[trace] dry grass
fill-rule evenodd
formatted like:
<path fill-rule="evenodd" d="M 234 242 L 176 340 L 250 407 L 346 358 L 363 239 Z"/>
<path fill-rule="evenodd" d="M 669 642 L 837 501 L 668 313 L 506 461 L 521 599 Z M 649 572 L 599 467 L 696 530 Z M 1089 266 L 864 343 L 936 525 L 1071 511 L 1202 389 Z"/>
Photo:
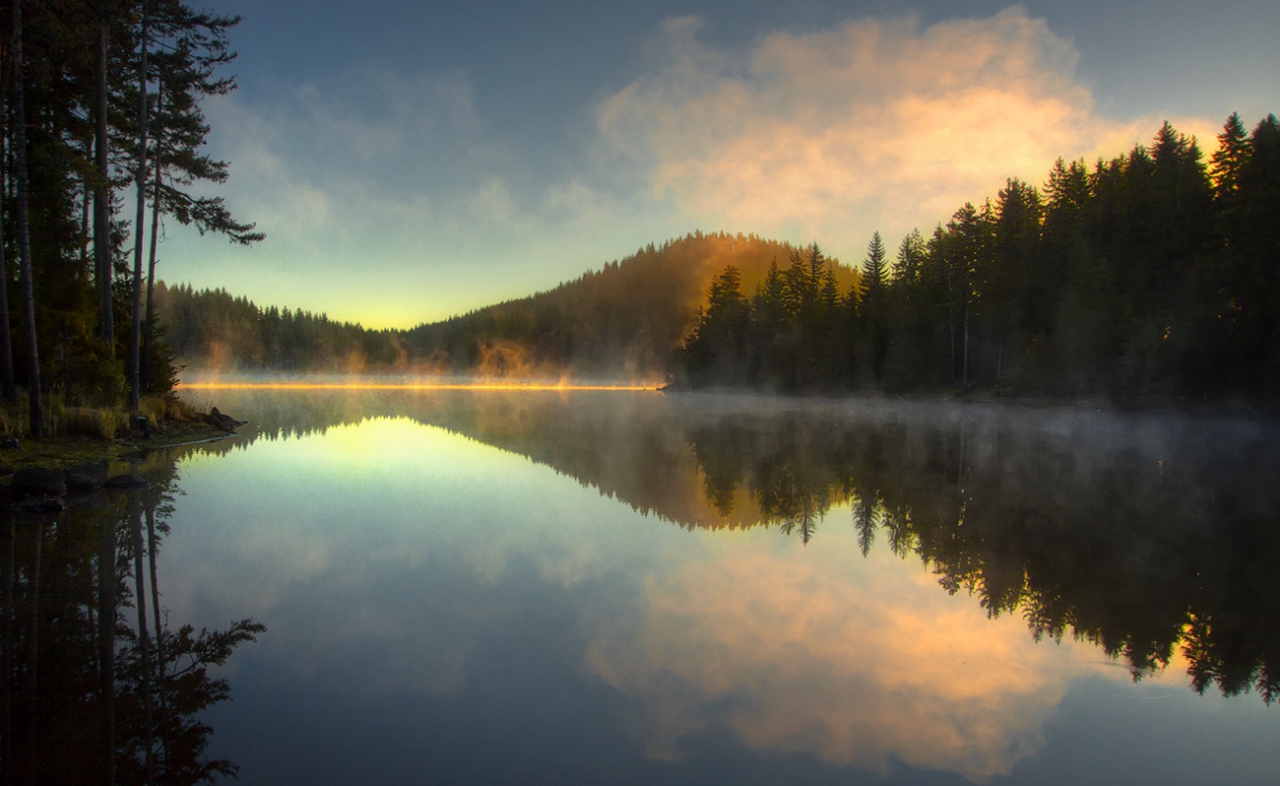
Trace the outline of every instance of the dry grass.
<path fill-rule="evenodd" d="M 55 411 L 51 411 L 47 419 L 50 436 L 77 434 L 100 437 L 105 440 L 115 439 L 116 435 L 128 429 L 128 414 L 122 411 L 113 409 L 100 409 L 76 407 L 60 407 Z"/>
<path fill-rule="evenodd" d="M 44 403 L 46 437 L 81 435 L 106 440 L 112 440 L 126 434 L 130 428 L 130 415 L 125 409 L 115 407 L 103 408 L 66 406 L 56 393 L 47 397 Z M 139 412 L 146 417 L 153 427 L 158 427 L 161 421 L 167 421 L 180 428 L 189 428 L 204 423 L 204 413 L 174 396 L 145 396 L 139 404 Z M 17 401 L 0 401 L 0 438 L 14 437 L 25 440 L 30 435 L 26 397 L 21 393 Z"/>
<path fill-rule="evenodd" d="M 170 396 L 162 397 L 156 396 L 144 398 L 140 405 L 141 409 L 154 423 L 157 417 L 176 423 L 184 423 L 203 422 L 206 414 L 176 396 Z"/>

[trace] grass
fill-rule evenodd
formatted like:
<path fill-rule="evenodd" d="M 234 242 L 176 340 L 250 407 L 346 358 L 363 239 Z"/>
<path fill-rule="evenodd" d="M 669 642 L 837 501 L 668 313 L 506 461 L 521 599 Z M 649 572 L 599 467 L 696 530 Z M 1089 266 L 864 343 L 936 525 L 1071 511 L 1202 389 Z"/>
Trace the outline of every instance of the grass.
<path fill-rule="evenodd" d="M 30 438 L 26 396 L 21 395 L 17 401 L 0 401 L 0 438 L 18 438 L 22 448 L 0 450 L 0 465 L 13 469 L 33 467 L 62 468 L 80 462 L 106 458 L 114 463 L 137 451 L 138 447 L 130 441 L 130 414 L 121 407 L 94 407 L 66 406 L 58 396 L 50 396 L 45 403 L 45 435 L 39 439 Z M 147 447 L 157 448 L 226 433 L 205 423 L 204 413 L 178 399 L 159 396 L 147 396 L 140 402 L 139 413 L 145 416 L 152 427 L 159 428 L 161 420 L 173 429 L 172 437 L 152 438 L 146 442 Z"/>

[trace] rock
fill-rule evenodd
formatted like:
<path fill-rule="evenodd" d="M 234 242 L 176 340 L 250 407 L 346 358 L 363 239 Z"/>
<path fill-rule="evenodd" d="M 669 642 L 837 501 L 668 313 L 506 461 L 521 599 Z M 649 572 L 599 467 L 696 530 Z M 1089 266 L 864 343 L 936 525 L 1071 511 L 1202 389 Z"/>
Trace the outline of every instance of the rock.
<path fill-rule="evenodd" d="M 67 468 L 64 473 L 67 487 L 71 489 L 92 489 L 100 487 L 108 481 L 109 463 L 106 459 L 96 461 L 82 462 Z"/>
<path fill-rule="evenodd" d="M 10 486 L 13 493 L 20 496 L 35 496 L 39 495 L 58 496 L 66 493 L 67 485 L 63 471 L 41 468 L 25 468 L 14 473 Z"/>
<path fill-rule="evenodd" d="M 206 416 L 206 421 L 217 427 L 229 430 L 233 430 L 239 426 L 244 425 L 244 422 L 235 420 L 235 419 L 218 411 L 217 407 L 213 407 L 209 415 Z"/>
<path fill-rule="evenodd" d="M 118 475 L 107 480 L 104 486 L 108 488 L 119 489 L 142 489 L 149 488 L 150 483 L 140 478 L 128 475 Z"/>
<path fill-rule="evenodd" d="M 6 449 L 21 450 L 21 442 L 16 438 L 7 438 L 0 442 L 0 447 Z"/>

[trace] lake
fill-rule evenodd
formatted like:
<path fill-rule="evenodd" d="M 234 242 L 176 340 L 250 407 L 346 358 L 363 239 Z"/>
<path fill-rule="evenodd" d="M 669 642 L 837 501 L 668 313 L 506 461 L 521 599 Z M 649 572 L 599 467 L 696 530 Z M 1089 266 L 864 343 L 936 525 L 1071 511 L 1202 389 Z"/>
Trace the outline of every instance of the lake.
<path fill-rule="evenodd" d="M 191 716 L 212 729 L 204 755 L 238 764 L 240 784 L 483 783 L 1272 784 L 1280 767 L 1280 471 L 1280 435 L 1271 421 L 893 401 L 836 401 L 638 392 L 284 391 L 187 391 L 186 397 L 249 421 L 234 439 L 149 454 L 135 468 L 152 485 L 143 492 L 125 489 L 43 525 L 41 625 L 57 630 L 56 602 L 83 609 L 88 631 L 96 596 L 57 560 L 91 562 L 92 547 L 59 546 L 61 532 L 94 515 L 118 522 L 123 601 L 133 585 L 128 521 L 157 526 L 156 582 L 167 628 L 221 629 L 247 617 L 266 627 L 208 675 L 225 681 L 231 697 Z M 56 674 L 63 651 L 94 652 L 48 634 Z M 18 562 L 35 547 L 27 525 L 17 527 Z M 136 624 L 128 607 L 118 625 Z"/>

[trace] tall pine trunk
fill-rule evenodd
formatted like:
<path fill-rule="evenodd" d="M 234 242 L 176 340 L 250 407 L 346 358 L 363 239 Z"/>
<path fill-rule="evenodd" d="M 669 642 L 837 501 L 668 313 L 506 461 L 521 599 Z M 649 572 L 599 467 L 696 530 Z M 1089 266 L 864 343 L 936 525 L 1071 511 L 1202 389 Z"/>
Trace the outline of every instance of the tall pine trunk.
<path fill-rule="evenodd" d="M 147 278 L 146 304 L 141 363 L 142 379 L 147 383 L 151 382 L 151 362 L 155 328 L 154 299 L 153 301 L 160 209 L 160 199 L 162 168 L 162 125 L 158 124 L 154 134 L 156 152 L 153 185 L 151 234 Z M 159 120 L 164 94 L 164 80 L 159 78 L 156 108 L 157 119 Z"/>
<path fill-rule="evenodd" d="M 140 398 L 140 380 L 139 353 L 141 326 L 142 269 L 146 200 L 147 148 L 147 58 L 148 40 L 147 9 L 144 1 L 141 24 L 141 47 L 139 75 L 139 124 L 138 157 L 136 177 L 137 193 L 134 260 L 132 288 L 132 313 L 128 359 L 129 387 L 129 410 L 137 412 Z"/>
<path fill-rule="evenodd" d="M 0 220 L 0 396 L 9 401 L 16 401 L 17 395 L 14 372 L 8 291 L 8 271 L 3 232 L 3 222 Z M 3 82 L 4 96 L 0 101 L 0 126 L 4 122 L 7 97 L 10 84 L 11 64 L 5 63 L 0 68 L 4 74 Z M 0 198 L 4 195 L 7 184 L 3 166 L 0 166 Z M 3 153 L 3 144 L 0 142 L 0 157 Z M 5 137 L 0 132 L 0 140 Z M 4 212 L 0 209 L 0 216 Z"/>
<path fill-rule="evenodd" d="M 108 122 L 107 63 L 109 0 L 103 0 L 100 10 L 101 18 L 97 44 L 97 59 L 95 115 L 95 166 L 97 177 L 94 187 L 94 226 L 95 272 L 98 288 L 100 316 L 100 336 L 107 345 L 107 352 L 114 354 L 113 302 L 111 289 L 112 265 L 110 246 L 110 204 L 108 158 Z"/>
<path fill-rule="evenodd" d="M 24 97 L 22 50 L 22 0 L 15 0 L 12 4 L 13 68 L 12 72 L 13 84 L 14 121 L 13 148 L 16 173 L 16 199 L 20 266 L 24 319 L 29 360 L 28 389 L 30 432 L 34 438 L 43 435 L 43 415 L 41 401 L 34 300 L 34 290 L 30 243 L 29 190 L 27 166 L 26 123 Z"/>
<path fill-rule="evenodd" d="M 0 394 L 6 401 L 14 401 L 17 397 L 13 361 L 8 290 L 8 271 L 3 232 L 3 222 L 0 220 Z M 5 185 L 4 178 L 0 175 L 0 197 L 4 195 Z M 0 101 L 0 118 L 4 115 L 4 104 Z"/>

